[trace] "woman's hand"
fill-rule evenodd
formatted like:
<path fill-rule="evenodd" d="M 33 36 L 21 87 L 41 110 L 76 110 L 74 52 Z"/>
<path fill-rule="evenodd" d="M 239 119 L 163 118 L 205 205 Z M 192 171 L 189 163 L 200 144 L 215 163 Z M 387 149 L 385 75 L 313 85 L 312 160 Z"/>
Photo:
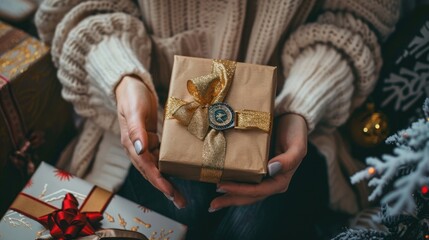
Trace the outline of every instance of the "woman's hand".
<path fill-rule="evenodd" d="M 121 142 L 126 152 L 132 163 L 149 182 L 160 191 L 179 208 L 185 207 L 186 202 L 182 195 L 177 191 L 169 181 L 162 176 L 158 168 L 159 139 L 156 133 L 157 119 L 157 103 L 154 95 L 140 79 L 132 76 L 125 76 L 118 85 L 115 91 L 117 103 L 117 110 L 121 134 Z"/>
<path fill-rule="evenodd" d="M 218 184 L 217 191 L 225 194 L 214 199 L 210 204 L 209 213 L 225 207 L 232 206 L 248 205 L 264 199 L 272 195 L 285 192 L 288 188 L 290 182 L 294 173 L 307 153 L 307 136 L 308 132 L 305 119 L 299 115 L 293 114 L 288 114 L 280 117 L 277 128 L 275 129 L 276 139 L 276 156 L 269 161 L 268 170 L 270 177 L 257 184 L 250 184 L 226 182 Z"/>

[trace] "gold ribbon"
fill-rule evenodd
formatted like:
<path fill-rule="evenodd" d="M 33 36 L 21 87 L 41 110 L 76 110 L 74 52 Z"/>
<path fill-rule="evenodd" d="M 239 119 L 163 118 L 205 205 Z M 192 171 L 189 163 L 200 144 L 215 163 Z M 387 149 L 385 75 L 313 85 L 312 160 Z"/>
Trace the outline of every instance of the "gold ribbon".
<path fill-rule="evenodd" d="M 20 193 L 9 208 L 27 216 L 37 221 L 37 219 L 54 211 L 59 209 L 47 203 L 46 203 L 39 199 L 35 198 L 32 196 L 24 193 Z M 113 197 L 113 193 L 98 187 L 94 186 L 90 192 L 82 205 L 80 209 L 81 212 L 98 212 L 102 213 L 110 202 L 111 198 Z"/>
<path fill-rule="evenodd" d="M 221 178 L 223 170 L 226 152 L 226 140 L 222 131 L 211 129 L 209 131 L 209 125 L 208 110 L 210 105 L 221 102 L 225 99 L 233 80 L 236 67 L 236 62 L 227 60 L 213 60 L 210 74 L 194 78 L 187 81 L 187 87 L 188 91 L 193 97 L 194 101 L 188 102 L 174 97 L 170 97 L 167 102 L 165 112 L 165 119 L 177 119 L 182 125 L 186 126 L 188 131 L 199 139 L 204 141 L 202 155 L 202 167 L 200 175 L 200 181 L 209 182 L 219 182 Z M 235 123 L 234 128 L 241 129 L 259 129 L 266 132 L 270 132 L 271 122 L 271 114 L 266 112 L 262 112 L 250 110 L 243 110 L 235 112 Z"/>

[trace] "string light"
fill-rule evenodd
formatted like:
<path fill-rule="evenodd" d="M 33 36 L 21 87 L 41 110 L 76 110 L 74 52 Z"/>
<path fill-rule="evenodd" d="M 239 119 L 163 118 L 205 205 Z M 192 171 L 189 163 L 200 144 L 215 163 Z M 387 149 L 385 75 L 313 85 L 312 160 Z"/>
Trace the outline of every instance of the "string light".
<path fill-rule="evenodd" d="M 422 194 L 425 195 L 429 192 L 429 187 L 425 185 L 420 188 L 422 189 L 420 189 Z"/>
<path fill-rule="evenodd" d="M 375 174 L 376 170 L 374 167 L 370 167 L 369 169 L 368 167 L 368 173 L 371 175 Z"/>

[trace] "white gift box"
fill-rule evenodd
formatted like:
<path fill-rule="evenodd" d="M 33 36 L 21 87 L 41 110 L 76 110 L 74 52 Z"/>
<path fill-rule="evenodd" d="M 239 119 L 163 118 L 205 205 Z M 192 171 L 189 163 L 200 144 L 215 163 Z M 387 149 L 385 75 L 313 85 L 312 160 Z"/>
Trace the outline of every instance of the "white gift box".
<path fill-rule="evenodd" d="M 142 233 L 149 239 L 153 240 L 164 239 L 172 240 L 185 238 L 187 227 L 184 225 L 130 201 L 120 196 L 114 195 L 106 208 L 102 214 L 104 218 L 101 222 L 101 228 L 105 229 L 110 228 L 130 230 Z M 80 207 L 87 196 L 94 186 L 91 184 L 64 171 L 55 168 L 43 162 L 42 162 L 39 167 L 25 187 L 21 192 L 60 209 L 66 193 L 72 193 L 78 201 Z M 21 239 L 33 239 L 44 236 L 49 236 L 49 230 L 45 229 L 41 224 L 34 220 L 13 210 L 8 210 L 0 222 L 0 240 Z"/>

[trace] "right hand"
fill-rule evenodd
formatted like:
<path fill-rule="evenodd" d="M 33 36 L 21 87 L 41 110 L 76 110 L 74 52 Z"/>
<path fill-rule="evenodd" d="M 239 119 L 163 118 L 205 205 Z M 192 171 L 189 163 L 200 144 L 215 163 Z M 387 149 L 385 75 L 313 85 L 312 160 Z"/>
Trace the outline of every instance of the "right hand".
<path fill-rule="evenodd" d="M 132 163 L 147 180 L 156 188 L 160 191 L 179 208 L 185 207 L 186 201 L 182 195 L 173 186 L 167 179 L 162 176 L 158 168 L 159 139 L 156 133 L 157 119 L 157 104 L 155 96 L 141 80 L 133 76 L 125 76 L 116 87 L 115 91 L 117 103 L 117 110 L 121 134 L 121 142 L 128 156 Z"/>

